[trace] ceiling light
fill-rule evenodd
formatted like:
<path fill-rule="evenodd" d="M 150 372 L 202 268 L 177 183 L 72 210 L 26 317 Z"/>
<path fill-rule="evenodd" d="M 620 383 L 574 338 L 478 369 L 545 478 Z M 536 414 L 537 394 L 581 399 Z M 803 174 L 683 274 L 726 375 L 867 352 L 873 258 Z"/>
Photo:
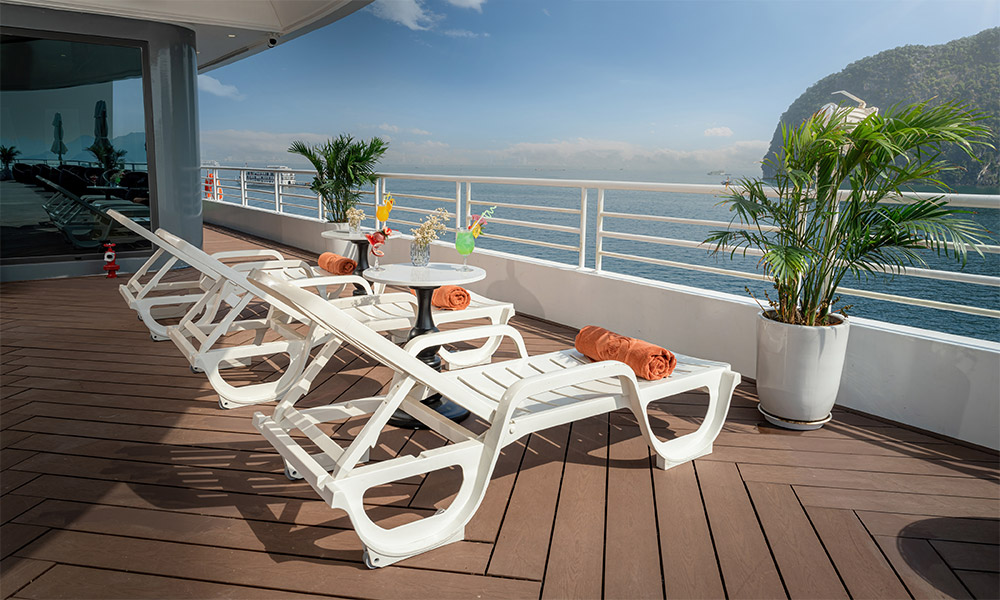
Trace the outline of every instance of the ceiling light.
<path fill-rule="evenodd" d="M 235 38 L 237 37 L 236 34 L 228 34 L 228 37 L 231 38 Z"/>

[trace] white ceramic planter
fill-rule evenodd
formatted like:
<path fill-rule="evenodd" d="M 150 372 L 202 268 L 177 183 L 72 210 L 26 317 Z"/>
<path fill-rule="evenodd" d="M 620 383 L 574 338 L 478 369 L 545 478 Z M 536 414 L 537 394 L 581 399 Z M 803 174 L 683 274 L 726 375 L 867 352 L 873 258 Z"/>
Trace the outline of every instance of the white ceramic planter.
<path fill-rule="evenodd" d="M 763 312 L 758 315 L 756 376 L 760 411 L 771 424 L 792 429 L 817 429 L 830 420 L 832 407 L 837 399 L 847 346 L 849 327 L 847 320 L 838 314 L 832 317 L 840 321 L 837 325 L 813 327 L 786 324 L 766 318 Z"/>

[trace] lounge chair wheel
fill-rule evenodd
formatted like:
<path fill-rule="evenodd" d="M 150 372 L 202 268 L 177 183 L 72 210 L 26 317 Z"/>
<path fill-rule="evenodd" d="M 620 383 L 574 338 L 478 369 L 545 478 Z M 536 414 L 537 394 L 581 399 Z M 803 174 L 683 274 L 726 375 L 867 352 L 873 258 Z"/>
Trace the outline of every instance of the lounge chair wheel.
<path fill-rule="evenodd" d="M 191 372 L 195 374 L 199 374 L 204 373 L 204 371 L 194 366 L 190 366 L 189 369 L 190 367 Z"/>
<path fill-rule="evenodd" d="M 372 558 L 369 553 L 369 551 L 366 547 L 363 552 L 363 559 L 366 566 L 370 569 L 375 569 L 380 567 L 379 563 L 378 565 L 379 559 L 378 557 Z"/>
<path fill-rule="evenodd" d="M 298 473 L 295 469 L 291 468 L 286 462 L 284 466 L 284 473 L 288 479 L 294 481 L 303 479 L 302 475 Z M 366 554 L 367 557 L 367 551 Z"/>
<path fill-rule="evenodd" d="M 220 396 L 218 403 L 220 408 L 224 410 L 228 410 L 236 407 L 241 405 L 235 403 L 225 400 Z"/>

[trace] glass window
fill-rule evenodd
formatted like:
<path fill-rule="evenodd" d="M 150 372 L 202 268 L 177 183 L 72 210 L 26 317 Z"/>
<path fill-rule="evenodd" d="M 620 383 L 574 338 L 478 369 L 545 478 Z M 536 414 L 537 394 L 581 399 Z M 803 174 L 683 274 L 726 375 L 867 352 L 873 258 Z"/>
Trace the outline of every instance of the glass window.
<path fill-rule="evenodd" d="M 0 35 L 0 159 L 4 160 L 0 184 L 0 258 L 4 263 L 73 258 L 102 259 L 106 243 L 116 243 L 116 252 L 150 248 L 146 241 L 108 217 L 107 210 L 116 209 L 146 228 L 150 228 L 150 190 L 147 166 L 145 112 L 141 49 L 137 47 L 6 34 Z"/>

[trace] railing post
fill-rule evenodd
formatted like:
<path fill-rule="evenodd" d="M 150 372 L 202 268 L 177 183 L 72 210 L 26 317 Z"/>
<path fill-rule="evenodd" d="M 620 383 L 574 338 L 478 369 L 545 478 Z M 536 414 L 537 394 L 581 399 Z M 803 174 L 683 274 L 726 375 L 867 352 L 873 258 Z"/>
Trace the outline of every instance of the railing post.
<path fill-rule="evenodd" d="M 586 239 L 587 217 L 587 209 L 588 191 L 585 187 L 581 189 L 580 229 L 579 244 L 579 268 L 585 268 L 586 254 Z"/>
<path fill-rule="evenodd" d="M 279 172 L 276 170 L 273 171 L 274 183 L 275 205 L 276 212 L 281 213 L 282 211 L 282 206 L 280 190 L 280 183 Z"/>
<path fill-rule="evenodd" d="M 221 190 L 220 186 L 218 168 L 213 168 L 213 188 L 212 192 L 214 201 L 221 201 Z"/>
<path fill-rule="evenodd" d="M 377 211 L 378 207 L 384 204 L 384 200 L 387 194 L 387 180 L 383 177 L 379 177 L 379 184 L 377 188 L 377 192 L 374 203 L 375 207 L 375 229 L 378 230 L 383 229 L 386 225 L 387 221 L 383 222 L 378 220 L 377 215 Z"/>
<path fill-rule="evenodd" d="M 456 181 L 455 211 L 456 217 L 456 232 L 460 231 L 462 227 L 463 218 L 462 216 L 464 212 L 467 221 L 468 207 L 466 204 L 465 211 L 462 210 L 461 196 L 462 198 L 461 189 L 461 182 Z"/>
<path fill-rule="evenodd" d="M 472 198 L 471 187 L 472 181 L 466 181 L 466 190 L 465 205 L 466 221 L 471 219 L 471 212 Z"/>
<path fill-rule="evenodd" d="M 595 270 L 600 272 L 602 268 L 603 248 L 603 224 L 604 212 L 605 190 L 599 187 L 598 193 L 596 221 L 595 244 Z"/>
<path fill-rule="evenodd" d="M 241 202 L 241 206 L 248 206 L 246 174 L 246 170 L 241 170 L 240 173 Z"/>

